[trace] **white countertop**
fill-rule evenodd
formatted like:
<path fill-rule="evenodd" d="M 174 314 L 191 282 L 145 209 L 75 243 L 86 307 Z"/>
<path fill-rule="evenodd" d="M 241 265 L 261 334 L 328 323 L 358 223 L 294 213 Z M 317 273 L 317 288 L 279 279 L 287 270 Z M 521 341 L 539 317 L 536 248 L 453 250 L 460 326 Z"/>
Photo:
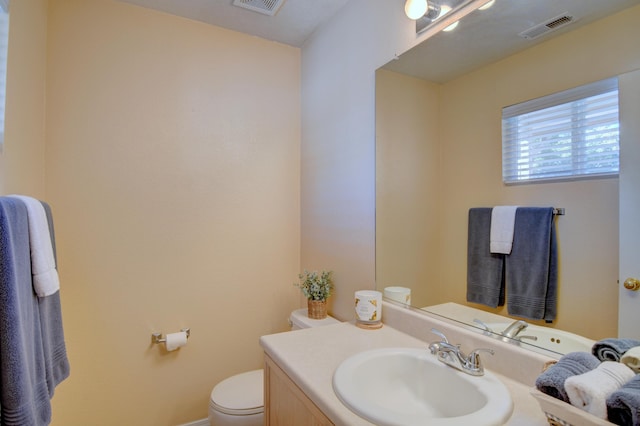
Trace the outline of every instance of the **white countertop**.
<path fill-rule="evenodd" d="M 386 325 L 377 330 L 367 330 L 356 327 L 353 323 L 340 323 L 334 325 L 280 333 L 261 337 L 260 342 L 265 351 L 324 413 L 334 424 L 348 426 L 371 425 L 371 423 L 352 412 L 336 397 L 332 385 L 332 377 L 335 370 L 343 360 L 357 353 L 368 350 L 387 347 L 412 347 L 428 349 L 426 343 Z M 548 423 L 537 402 L 529 393 L 530 388 L 503 375 L 494 373 L 507 387 L 511 393 L 514 404 L 514 413 L 506 425 L 523 426 L 544 426 Z"/>

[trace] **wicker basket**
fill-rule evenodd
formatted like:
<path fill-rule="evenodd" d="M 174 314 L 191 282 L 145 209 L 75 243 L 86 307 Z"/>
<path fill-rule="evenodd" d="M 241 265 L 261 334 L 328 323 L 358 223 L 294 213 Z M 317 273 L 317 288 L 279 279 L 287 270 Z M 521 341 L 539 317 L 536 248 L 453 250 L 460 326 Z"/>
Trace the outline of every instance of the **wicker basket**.
<path fill-rule="evenodd" d="M 545 394 L 534 388 L 531 391 L 532 396 L 537 400 L 542 410 L 545 414 L 549 425 L 554 426 L 609 426 L 614 424 L 597 417 L 565 402 Z"/>
<path fill-rule="evenodd" d="M 308 300 L 308 317 L 312 319 L 323 319 L 327 317 L 327 306 L 326 301 L 314 300 Z"/>
<path fill-rule="evenodd" d="M 608 426 L 614 424 L 597 417 L 593 415 L 559 399 L 550 396 L 541 392 L 534 387 L 530 392 L 532 396 L 536 399 L 545 415 L 550 426 Z M 543 367 L 543 372 L 558 362 L 553 360 L 546 363 Z"/>

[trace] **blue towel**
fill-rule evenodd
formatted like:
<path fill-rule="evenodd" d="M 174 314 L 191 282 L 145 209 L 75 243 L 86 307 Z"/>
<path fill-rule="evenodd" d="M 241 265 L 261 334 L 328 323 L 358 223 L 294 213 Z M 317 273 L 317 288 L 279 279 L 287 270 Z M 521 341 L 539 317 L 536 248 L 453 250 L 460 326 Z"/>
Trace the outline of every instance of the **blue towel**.
<path fill-rule="evenodd" d="M 70 367 L 67 355 L 62 321 L 60 291 L 58 291 L 48 296 L 38 298 L 40 320 L 42 332 L 42 338 L 46 377 L 50 399 L 54 394 L 54 390 L 57 385 L 69 376 L 70 372 Z M 54 259 L 57 259 L 56 254 L 56 250 L 53 219 L 50 207 L 47 203 L 42 202 L 47 218 L 53 251 Z"/>
<path fill-rule="evenodd" d="M 530 319 L 543 319 L 550 323 L 556 316 L 557 294 L 557 247 L 552 207 L 528 207 L 517 209 L 516 214 L 512 252 L 505 260 L 507 304 L 509 314 Z"/>
<path fill-rule="evenodd" d="M 592 352 L 600 361 L 614 361 L 619 362 L 623 354 L 630 349 L 636 346 L 640 346 L 640 341 L 634 339 L 624 338 L 607 338 L 597 341 L 592 347 Z"/>
<path fill-rule="evenodd" d="M 555 364 L 551 366 L 538 377 L 535 383 L 536 387 L 539 391 L 570 404 L 570 401 L 564 386 L 567 378 L 577 375 L 583 374 L 595 369 L 600 365 L 600 361 L 594 356 L 587 352 L 572 352 L 565 355 Z"/>
<path fill-rule="evenodd" d="M 615 424 L 627 426 L 640 425 L 640 375 L 637 375 L 612 394 L 606 399 L 608 421 Z"/>
<path fill-rule="evenodd" d="M 0 197 L 0 375 L 1 379 L 0 396 L 0 413 L 2 426 L 45 425 L 50 424 L 51 412 L 49 392 L 46 378 L 38 302 L 32 286 L 27 210 L 23 202 L 12 197 Z"/>
<path fill-rule="evenodd" d="M 493 308 L 504 305 L 505 294 L 504 279 L 504 254 L 490 253 L 490 235 L 492 208 L 470 208 L 468 218 L 467 272 L 467 301 L 486 305 Z"/>

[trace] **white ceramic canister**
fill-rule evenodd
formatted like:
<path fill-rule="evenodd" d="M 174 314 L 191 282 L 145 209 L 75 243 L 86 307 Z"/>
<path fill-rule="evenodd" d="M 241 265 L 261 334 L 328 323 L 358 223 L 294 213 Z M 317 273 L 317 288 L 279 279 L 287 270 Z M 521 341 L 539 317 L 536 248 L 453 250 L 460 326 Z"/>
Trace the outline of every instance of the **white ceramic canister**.
<path fill-rule="evenodd" d="M 392 286 L 384 288 L 384 296 L 389 299 L 408 305 L 412 304 L 411 303 L 411 289 L 406 287 L 396 286 Z"/>
<path fill-rule="evenodd" d="M 357 324 L 372 326 L 380 325 L 382 317 L 382 293 L 377 291 L 369 290 L 355 291 L 355 306 L 356 320 Z"/>

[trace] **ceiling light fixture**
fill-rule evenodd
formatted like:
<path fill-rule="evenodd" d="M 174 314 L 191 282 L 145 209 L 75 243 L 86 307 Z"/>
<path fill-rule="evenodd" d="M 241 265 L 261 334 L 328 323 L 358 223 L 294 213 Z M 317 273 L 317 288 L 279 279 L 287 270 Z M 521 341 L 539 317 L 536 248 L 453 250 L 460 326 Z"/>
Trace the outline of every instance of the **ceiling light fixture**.
<path fill-rule="evenodd" d="M 441 9 L 440 5 L 424 0 L 406 0 L 405 5 L 405 13 L 410 19 L 415 20 L 423 18 L 427 18 L 431 20 L 437 19 L 440 15 Z"/>
<path fill-rule="evenodd" d="M 406 0 L 405 5 L 405 13 L 411 20 L 416 20 L 420 18 L 426 13 L 428 8 L 428 4 L 427 0 Z"/>
<path fill-rule="evenodd" d="M 440 12 L 436 19 L 439 19 L 444 16 L 452 10 L 453 9 L 449 6 L 447 5 L 444 5 L 440 6 Z"/>
<path fill-rule="evenodd" d="M 424 34 L 428 37 L 446 28 L 446 32 L 454 29 L 462 18 L 475 10 L 480 8 L 487 9 L 495 3 L 495 0 L 427 0 L 427 8 L 424 15 L 416 19 L 414 17 L 416 28 L 416 34 Z M 408 10 L 413 7 L 413 3 L 421 2 L 423 11 L 425 0 L 406 0 L 405 5 L 405 10 L 409 16 Z M 416 16 L 415 14 L 410 16 Z"/>

